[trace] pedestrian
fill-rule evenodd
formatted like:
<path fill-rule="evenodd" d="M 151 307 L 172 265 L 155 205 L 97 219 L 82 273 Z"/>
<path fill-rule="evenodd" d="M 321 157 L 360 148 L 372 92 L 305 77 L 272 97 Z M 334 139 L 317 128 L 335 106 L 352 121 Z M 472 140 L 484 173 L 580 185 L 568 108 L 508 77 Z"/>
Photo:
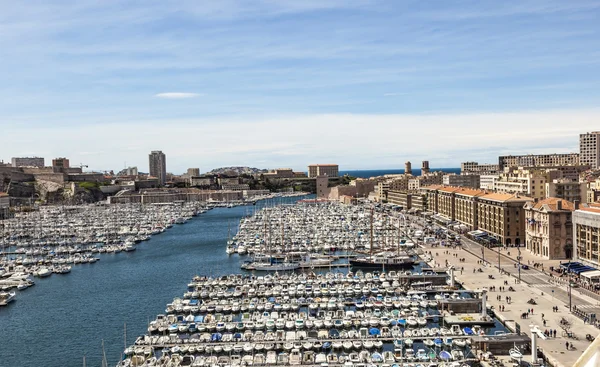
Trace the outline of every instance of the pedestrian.
<path fill-rule="evenodd" d="M 541 314 L 542 319 L 544 319 L 544 313 Z"/>
<path fill-rule="evenodd" d="M 567 342 L 565 342 L 566 349 L 569 350 L 569 343 Z"/>
<path fill-rule="evenodd" d="M 555 328 L 553 331 L 554 338 L 556 338 L 556 334 L 557 332 Z"/>
<path fill-rule="evenodd" d="M 544 318 L 543 322 L 544 328 L 546 325 L 546 321 Z"/>
<path fill-rule="evenodd" d="M 531 312 L 532 315 L 534 313 L 534 309 L 532 307 Z"/>

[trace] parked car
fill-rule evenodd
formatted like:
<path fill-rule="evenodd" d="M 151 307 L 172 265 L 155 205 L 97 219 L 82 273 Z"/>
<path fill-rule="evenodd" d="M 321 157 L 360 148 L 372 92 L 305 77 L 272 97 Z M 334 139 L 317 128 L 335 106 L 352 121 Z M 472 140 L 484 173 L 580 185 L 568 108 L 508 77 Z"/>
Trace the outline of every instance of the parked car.
<path fill-rule="evenodd" d="M 528 270 L 529 268 L 529 266 L 524 264 L 522 264 L 521 267 L 523 270 Z"/>

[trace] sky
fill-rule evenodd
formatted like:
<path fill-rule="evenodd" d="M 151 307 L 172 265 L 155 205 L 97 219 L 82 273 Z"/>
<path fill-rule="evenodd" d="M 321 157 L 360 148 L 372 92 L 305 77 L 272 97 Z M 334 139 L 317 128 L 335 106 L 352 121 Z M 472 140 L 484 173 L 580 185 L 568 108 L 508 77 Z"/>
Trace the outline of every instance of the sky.
<path fill-rule="evenodd" d="M 578 134 L 600 128 L 600 1 L 526 0 L 513 1 L 423 0 L 237 0 L 177 1 L 55 0 L 0 1 L 0 159 L 8 161 L 15 156 L 69 157 L 72 165 L 85 164 L 93 171 L 118 170 L 131 165 L 147 172 L 149 151 L 161 150 L 167 155 L 167 170 L 176 174 L 197 166 L 203 172 L 222 166 L 287 167 L 305 171 L 309 163 L 338 163 L 342 169 L 402 168 L 405 161 L 430 160 L 430 167 L 458 167 L 462 161 L 496 162 L 498 155 L 578 151 Z"/>

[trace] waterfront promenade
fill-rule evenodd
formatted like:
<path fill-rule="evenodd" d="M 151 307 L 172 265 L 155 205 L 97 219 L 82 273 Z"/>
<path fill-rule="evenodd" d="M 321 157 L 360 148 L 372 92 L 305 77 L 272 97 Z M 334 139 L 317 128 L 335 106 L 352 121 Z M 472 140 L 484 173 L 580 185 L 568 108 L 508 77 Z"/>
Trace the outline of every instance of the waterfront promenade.
<path fill-rule="evenodd" d="M 503 271 L 498 271 L 498 252 L 487 249 L 482 253 L 482 246 L 463 237 L 461 247 L 454 248 L 424 246 L 424 250 L 432 252 L 431 266 L 445 266 L 446 261 L 456 269 L 455 279 L 467 289 L 478 290 L 488 289 L 487 305 L 493 309 L 497 317 L 509 326 L 513 326 L 518 323 L 521 331 L 531 337 L 531 328 L 536 327 L 540 330 L 556 330 L 556 337 L 538 338 L 538 345 L 553 366 L 560 367 L 572 366 L 590 343 L 585 339 L 586 333 L 596 337 L 600 331 L 569 312 L 569 295 L 565 285 L 554 283 L 555 279 L 544 273 L 535 269 L 521 270 L 521 283 L 518 282 L 519 274 L 518 269 L 514 266 L 518 249 L 514 248 L 500 253 L 500 267 Z M 578 288 L 572 288 L 572 305 L 588 310 L 599 308 L 598 300 L 580 292 Z M 559 323 L 564 317 L 573 323 L 571 330 L 579 340 L 565 337 Z M 532 256 L 521 250 L 522 262 L 533 261 Z M 534 305 L 526 303 L 531 297 L 538 303 Z M 528 318 L 522 319 L 522 315 L 533 309 Z M 524 359 L 531 362 L 531 355 L 526 355 Z M 574 346 L 568 350 L 566 348 L 566 342 Z M 558 312 L 553 312 L 553 306 L 558 306 Z M 516 291 L 508 291 L 508 287 L 513 287 Z M 542 313 L 547 323 L 544 327 Z M 504 287 L 506 291 L 500 292 L 500 287 Z M 411 225 L 417 225 L 415 218 Z M 473 271 L 480 268 L 484 272 Z M 491 287 L 495 287 L 496 291 L 490 291 Z M 421 227 L 424 223 L 420 222 L 417 226 Z M 511 297 L 510 303 L 505 297 Z M 482 264 L 484 255 L 486 261 Z M 545 264 L 546 269 L 551 265 Z M 500 311 L 500 306 L 505 308 Z M 541 262 L 538 258 L 535 262 Z"/>

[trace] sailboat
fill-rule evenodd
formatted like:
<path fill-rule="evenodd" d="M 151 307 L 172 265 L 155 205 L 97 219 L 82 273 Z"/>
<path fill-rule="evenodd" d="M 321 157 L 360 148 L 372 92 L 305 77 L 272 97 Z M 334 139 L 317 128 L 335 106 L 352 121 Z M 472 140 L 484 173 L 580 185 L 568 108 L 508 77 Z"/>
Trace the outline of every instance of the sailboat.
<path fill-rule="evenodd" d="M 236 250 L 234 246 L 234 241 L 231 240 L 231 235 L 230 226 L 228 222 L 228 238 L 227 242 L 226 253 L 229 255 L 231 255 L 236 252 Z"/>
<path fill-rule="evenodd" d="M 356 268 L 377 269 L 391 269 L 389 270 L 411 267 L 414 263 L 414 259 L 407 254 L 400 253 L 400 244 L 398 244 L 398 253 L 394 253 L 389 251 L 374 254 L 373 231 L 374 209 L 371 207 L 370 238 L 370 256 L 358 257 L 350 260 L 349 262 L 351 266 Z"/>
<path fill-rule="evenodd" d="M 515 360 L 520 361 L 522 360 L 523 356 L 522 352 L 515 346 L 509 350 L 509 354 L 511 358 Z"/>
<path fill-rule="evenodd" d="M 286 256 L 282 262 L 275 261 L 275 258 L 270 253 L 265 261 L 251 263 L 252 270 L 265 271 L 289 271 L 298 269 L 300 266 L 300 264 L 296 262 L 290 262 Z M 281 243 L 284 250 L 285 250 L 285 240 L 283 228 L 283 222 L 281 222 Z"/>

